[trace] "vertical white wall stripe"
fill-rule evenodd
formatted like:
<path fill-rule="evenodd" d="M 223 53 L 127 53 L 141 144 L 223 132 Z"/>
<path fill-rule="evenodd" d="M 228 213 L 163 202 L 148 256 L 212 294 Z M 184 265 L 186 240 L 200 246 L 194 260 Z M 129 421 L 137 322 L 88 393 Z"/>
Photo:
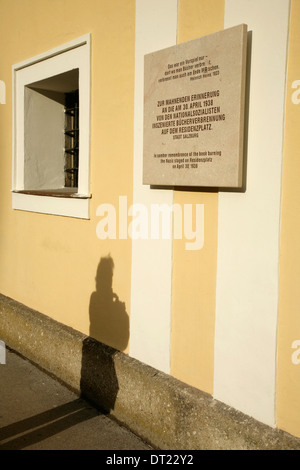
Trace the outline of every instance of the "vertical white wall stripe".
<path fill-rule="evenodd" d="M 270 425 L 275 425 L 276 329 L 277 329 L 280 207 L 286 65 L 289 18 L 289 0 L 225 0 L 225 28 L 242 23 L 248 24 L 248 31 L 252 32 L 252 40 L 247 161 L 247 187 L 245 193 L 219 193 L 217 290 L 216 307 L 214 397 Z"/>
<path fill-rule="evenodd" d="M 168 373 L 170 369 L 171 300 L 172 266 L 172 240 L 152 240 L 132 240 L 132 273 L 130 329 L 130 355 L 158 369 Z M 177 0 L 136 0 L 136 39 L 135 62 L 135 74 L 134 165 L 134 175 L 133 204 L 144 204 L 148 209 L 149 219 L 151 204 L 173 204 L 173 191 L 152 189 L 142 184 L 143 138 L 143 110 L 144 54 L 168 47 L 176 44 L 177 34 Z"/>

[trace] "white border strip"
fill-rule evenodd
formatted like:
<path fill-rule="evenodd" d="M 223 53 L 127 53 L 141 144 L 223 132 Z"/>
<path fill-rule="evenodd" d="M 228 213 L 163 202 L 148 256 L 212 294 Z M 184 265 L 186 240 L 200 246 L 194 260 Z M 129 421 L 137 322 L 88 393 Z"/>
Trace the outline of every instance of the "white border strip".
<path fill-rule="evenodd" d="M 132 270 L 130 330 L 130 355 L 158 369 L 168 373 L 170 369 L 171 302 L 172 272 L 172 240 L 132 240 Z M 177 36 L 177 0 L 136 0 L 136 32 L 135 75 L 134 166 L 133 204 L 141 203 L 149 209 L 151 204 L 173 204 L 173 191 L 152 189 L 142 184 L 143 140 L 144 64 L 144 55 L 150 52 L 175 45 Z"/>
<path fill-rule="evenodd" d="M 289 18 L 289 0 L 225 0 L 225 28 L 242 23 L 248 24 L 248 30 L 252 35 L 252 41 L 247 162 L 247 184 L 245 193 L 219 193 L 218 246 L 215 349 L 214 394 L 216 398 L 271 426 L 275 425 L 276 337 L 277 325 L 281 180 L 287 49 Z"/>

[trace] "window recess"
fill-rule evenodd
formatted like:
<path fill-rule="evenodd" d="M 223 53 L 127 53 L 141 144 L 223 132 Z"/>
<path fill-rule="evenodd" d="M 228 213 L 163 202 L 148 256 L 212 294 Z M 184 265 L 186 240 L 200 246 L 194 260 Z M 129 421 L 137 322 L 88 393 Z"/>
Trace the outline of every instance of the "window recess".
<path fill-rule="evenodd" d="M 12 205 L 14 209 L 83 218 L 89 218 L 89 200 L 91 196 L 89 191 L 90 147 L 90 49 L 91 35 L 87 34 L 70 42 L 13 66 L 13 152 Z"/>

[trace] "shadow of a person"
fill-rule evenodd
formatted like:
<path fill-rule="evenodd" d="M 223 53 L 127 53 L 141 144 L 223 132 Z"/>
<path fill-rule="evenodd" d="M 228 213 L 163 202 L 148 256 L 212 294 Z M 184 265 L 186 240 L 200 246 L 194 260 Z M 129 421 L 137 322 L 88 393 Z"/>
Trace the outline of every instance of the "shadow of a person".
<path fill-rule="evenodd" d="M 101 257 L 98 267 L 96 277 L 96 291 L 92 293 L 90 300 L 89 312 L 90 316 L 90 336 L 121 351 L 125 350 L 127 346 L 129 338 L 129 318 L 125 308 L 125 303 L 120 301 L 116 293 L 113 292 L 112 284 L 113 278 L 114 263 L 111 256 Z"/>
<path fill-rule="evenodd" d="M 118 381 L 116 375 L 113 358 L 117 351 L 124 351 L 127 346 L 129 338 L 129 318 L 125 307 L 125 303 L 120 301 L 117 295 L 113 290 L 113 280 L 114 262 L 110 256 L 100 258 L 95 279 L 96 283 L 96 290 L 91 294 L 89 309 L 90 322 L 89 335 L 84 341 L 82 351 L 81 384 L 82 395 L 98 404 L 101 404 L 101 408 L 107 412 L 113 409 L 118 390 Z"/>

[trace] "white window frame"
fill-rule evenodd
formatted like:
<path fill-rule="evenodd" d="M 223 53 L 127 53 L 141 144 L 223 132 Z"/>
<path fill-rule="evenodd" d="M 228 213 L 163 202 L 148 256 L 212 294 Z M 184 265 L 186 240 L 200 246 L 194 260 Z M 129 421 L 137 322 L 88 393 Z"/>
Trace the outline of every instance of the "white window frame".
<path fill-rule="evenodd" d="M 90 182 L 90 97 L 91 37 L 90 33 L 65 44 L 13 66 L 12 70 L 13 82 L 13 158 L 12 181 L 12 209 L 89 219 Z M 24 93 L 26 85 L 66 72 L 75 68 L 79 68 L 79 95 L 80 105 L 79 128 L 79 157 L 78 192 L 66 198 L 61 193 L 58 197 L 46 195 L 24 193 Z"/>

